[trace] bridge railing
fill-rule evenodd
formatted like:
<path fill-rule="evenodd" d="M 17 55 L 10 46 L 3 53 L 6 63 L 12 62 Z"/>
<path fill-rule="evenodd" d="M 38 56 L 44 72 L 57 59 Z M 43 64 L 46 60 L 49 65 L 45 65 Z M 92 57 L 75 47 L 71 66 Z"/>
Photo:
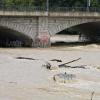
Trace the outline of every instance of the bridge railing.
<path fill-rule="evenodd" d="M 76 11 L 87 12 L 100 12 L 100 8 L 98 7 L 59 7 L 55 8 L 51 8 L 48 10 L 55 12 L 72 12 L 70 11 L 74 12 Z"/>
<path fill-rule="evenodd" d="M 72 12 L 70 11 L 74 12 L 76 11 L 87 12 L 100 12 L 100 7 L 50 7 L 48 11 L 53 12 Z M 8 6 L 0 5 L 0 11 L 20 11 L 18 12 L 23 11 L 23 12 L 26 11 L 30 12 L 39 11 L 47 11 L 47 8 L 46 7 L 36 6 L 37 7 L 31 6 L 15 6 L 17 5 L 13 6 L 15 5 L 11 6 Z"/>
<path fill-rule="evenodd" d="M 2 6 L 4 5 L 0 6 L 0 11 L 20 11 L 18 12 L 23 11 L 23 12 L 26 11 L 30 12 L 39 11 L 46 11 L 46 8 L 44 7 L 39 7 L 41 6 L 36 7 L 30 6 L 32 7 L 27 6 L 29 7 L 22 6 L 24 7 L 20 6 Z"/>

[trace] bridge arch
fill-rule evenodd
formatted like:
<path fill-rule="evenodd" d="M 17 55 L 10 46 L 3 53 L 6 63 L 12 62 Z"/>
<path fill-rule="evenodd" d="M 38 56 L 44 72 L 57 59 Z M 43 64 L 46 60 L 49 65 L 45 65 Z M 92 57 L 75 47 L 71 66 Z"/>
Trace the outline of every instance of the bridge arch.
<path fill-rule="evenodd" d="M 92 24 L 96 25 L 97 23 L 98 27 L 100 23 L 100 19 L 98 17 L 97 19 L 93 18 L 65 18 L 67 17 L 63 18 L 58 18 L 60 17 L 56 18 L 49 18 L 49 23 L 48 28 L 49 26 L 49 32 L 51 36 L 52 36 L 64 30 L 72 27 L 76 27 L 76 28 L 83 25 L 88 25 L 92 23 Z"/>
<path fill-rule="evenodd" d="M 32 23 L 30 21 L 31 19 L 15 18 L 1 18 L 0 21 L 0 26 L 5 27 L 6 27 L 13 30 L 18 31 L 18 32 L 30 37 L 30 38 L 34 38 L 33 34 L 34 35 L 36 35 L 31 33 L 35 32 L 33 30 L 33 26 L 31 25 Z"/>
<path fill-rule="evenodd" d="M 32 39 L 28 36 L 27 35 L 20 32 L 16 30 L 9 28 L 6 26 L 2 25 L 1 27 L 0 25 L 0 46 L 3 47 L 18 47 L 27 46 L 31 46 L 32 42 Z"/>
<path fill-rule="evenodd" d="M 24 39 L 21 38 L 19 39 L 21 40 L 22 39 L 22 40 L 26 39 L 28 42 L 25 41 L 23 42 L 25 42 L 25 46 L 29 41 L 30 43 L 30 41 L 33 42 L 35 37 L 37 33 L 37 23 L 36 25 L 37 19 L 36 18 L 28 17 L 29 18 L 25 17 L 26 18 L 20 17 L 0 17 L 0 26 L 1 30 L 4 29 L 2 30 L 6 29 L 5 30 L 9 31 L 10 36 L 13 35 L 11 36 L 16 36 L 17 38 L 18 40 L 18 38 L 17 34 L 21 36 L 20 37 L 24 37 L 23 38 Z M 29 44 L 32 45 L 32 43 Z"/>

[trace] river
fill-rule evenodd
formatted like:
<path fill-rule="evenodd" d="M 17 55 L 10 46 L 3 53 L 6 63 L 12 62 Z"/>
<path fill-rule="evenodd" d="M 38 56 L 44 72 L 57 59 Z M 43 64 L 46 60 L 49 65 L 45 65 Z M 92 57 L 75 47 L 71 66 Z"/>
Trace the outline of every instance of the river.
<path fill-rule="evenodd" d="M 63 46 L 47 48 L 0 48 L 0 100 L 91 100 L 90 97 L 91 99 L 92 92 L 94 92 L 93 99 L 94 100 L 100 100 L 100 45 L 94 44 L 90 44 L 92 45 L 80 46 Z M 86 65 L 86 69 L 78 68 L 70 69 L 72 68 L 60 68 L 53 70 L 49 70 L 42 66 L 46 61 L 50 61 L 52 59 L 60 59 L 64 62 L 52 62 L 55 64 L 61 64 L 78 58 L 81 57 L 81 60 L 74 62 L 68 65 L 73 66 Z M 53 76 L 60 73 L 65 73 L 65 72 L 69 74 L 75 74 L 76 76 L 75 80 L 69 81 L 65 83 L 60 82 L 56 82 L 53 80 Z M 17 59 L 15 58 L 17 57 L 27 57 L 36 59 L 37 60 Z"/>

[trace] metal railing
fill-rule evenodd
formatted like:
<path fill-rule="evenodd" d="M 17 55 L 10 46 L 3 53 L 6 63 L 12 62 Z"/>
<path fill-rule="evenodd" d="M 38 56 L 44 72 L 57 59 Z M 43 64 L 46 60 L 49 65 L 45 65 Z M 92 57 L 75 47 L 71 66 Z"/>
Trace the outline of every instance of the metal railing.
<path fill-rule="evenodd" d="M 22 12 L 26 11 L 30 12 L 35 11 L 46 11 L 46 8 L 44 7 L 39 7 L 41 6 L 36 7 L 30 6 L 0 6 L 0 11 L 24 11 Z"/>
<path fill-rule="evenodd" d="M 100 7 L 49 7 L 49 9 L 45 8 L 47 7 L 35 6 L 37 7 L 31 6 L 15 6 L 17 5 L 7 6 L 1 5 L 0 7 L 0 11 L 24 11 L 22 12 L 26 11 L 30 12 L 39 11 L 43 11 L 56 12 L 73 12 L 77 11 L 86 12 L 100 12 Z"/>
<path fill-rule="evenodd" d="M 90 8 L 84 7 L 58 7 L 56 8 L 50 8 L 50 11 L 61 12 L 73 12 L 77 11 L 84 12 L 100 12 L 100 8 L 98 7 L 88 7 Z"/>

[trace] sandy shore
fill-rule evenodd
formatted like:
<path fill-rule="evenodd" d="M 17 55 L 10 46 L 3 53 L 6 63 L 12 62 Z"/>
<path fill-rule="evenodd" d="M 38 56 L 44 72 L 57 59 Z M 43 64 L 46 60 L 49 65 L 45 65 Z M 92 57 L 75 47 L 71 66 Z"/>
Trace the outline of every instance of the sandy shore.
<path fill-rule="evenodd" d="M 0 51 L 0 100 L 90 100 L 91 96 L 91 94 L 94 90 L 94 93 L 93 100 L 100 100 L 100 59 L 100 46 L 94 44 L 94 45 L 72 47 L 53 47 L 45 49 L 38 49 L 40 48 L 34 49 L 23 48 L 21 49 L 7 49 L 1 48 Z M 57 59 L 61 59 L 63 62 L 67 62 L 71 60 L 79 58 L 80 56 L 82 59 L 76 62 L 69 64 L 73 66 L 78 65 L 87 65 L 85 69 L 78 68 L 74 69 L 67 68 L 63 68 L 55 70 L 48 70 L 41 65 L 45 64 L 45 60 L 46 61 L 57 58 Z M 76 77 L 75 81 L 69 81 L 65 83 L 54 82 L 52 76 L 59 73 L 63 73 L 65 72 L 70 74 L 74 74 L 77 76 Z M 18 56 L 34 58 L 39 60 L 36 60 L 16 59 L 16 57 L 20 57 Z M 58 63 L 56 64 L 62 64 L 60 63 L 62 62 Z"/>

